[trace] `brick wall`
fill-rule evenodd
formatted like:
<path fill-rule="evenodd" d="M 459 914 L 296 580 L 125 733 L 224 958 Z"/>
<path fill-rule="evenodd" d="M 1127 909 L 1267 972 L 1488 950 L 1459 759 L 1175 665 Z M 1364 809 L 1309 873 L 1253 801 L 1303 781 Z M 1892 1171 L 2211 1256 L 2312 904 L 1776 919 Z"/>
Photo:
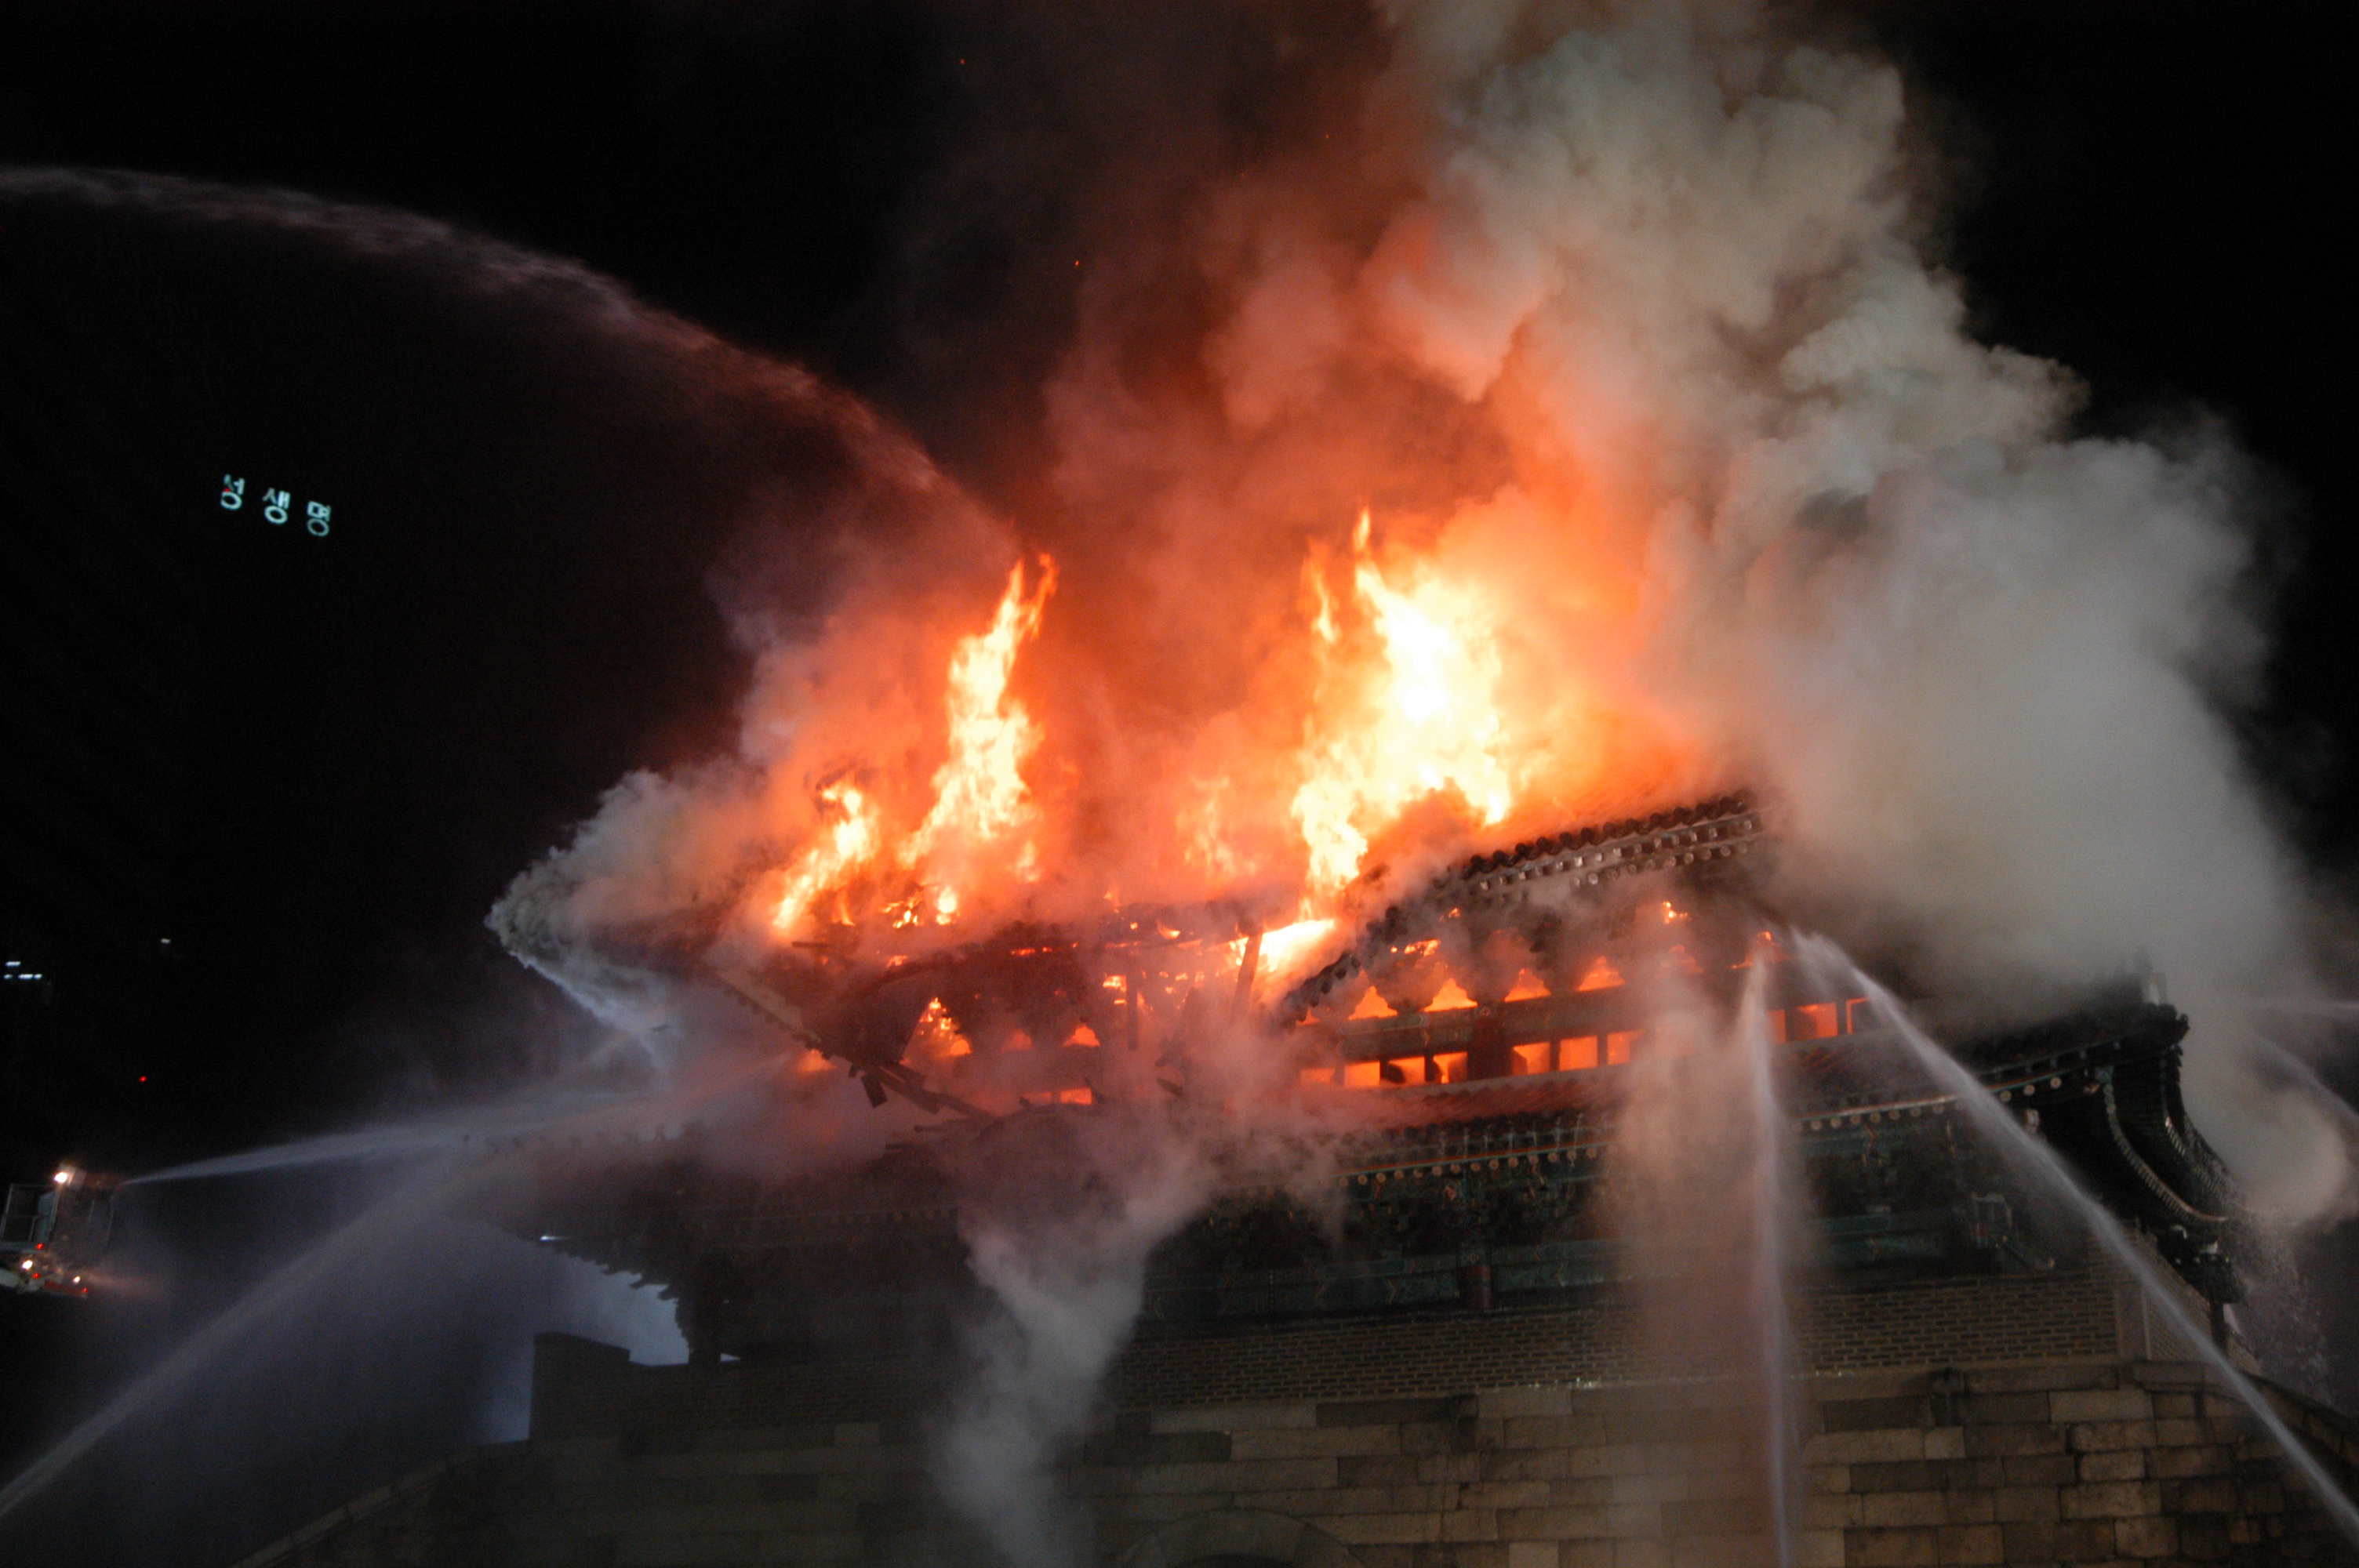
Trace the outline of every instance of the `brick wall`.
<path fill-rule="evenodd" d="M 1603 1387 L 1544 1384 L 1422 1398 L 1277 1400 L 1222 1407 L 1117 1410 L 1071 1457 L 1062 1478 L 1095 1528 L 1097 1561 L 1125 1568 L 1182 1568 L 1212 1544 L 1323 1568 L 1749 1568 L 1774 1562 L 1756 1400 L 1741 1384 L 1701 1382 Z M 1821 1377 L 1805 1386 L 1789 1534 L 1796 1566 L 2060 1563 L 2292 1565 L 2359 1562 L 2244 1414 L 2187 1364 L 2098 1359 L 2032 1366 Z M 982 1568 L 989 1554 L 933 1498 L 915 1423 L 852 1422 L 549 1435 L 442 1467 L 356 1503 L 244 1566 L 791 1563 Z M 2359 1452 L 2349 1423 L 2282 1395 L 2279 1407 L 2344 1474 Z"/>
<path fill-rule="evenodd" d="M 1600 1306 L 1558 1310 L 1366 1317 L 1142 1338 L 1118 1361 L 1109 1383 L 1119 1405 L 1172 1407 L 1275 1400 L 1428 1395 L 1534 1382 L 1625 1381 L 1680 1376 L 1708 1369 L 1682 1360 L 1677 1346 L 1650 1346 L 1625 1307 Z M 2112 1276 L 2092 1271 L 1828 1292 L 1801 1299 L 1797 1314 L 1798 1353 L 1805 1369 L 1821 1372 L 2151 1353 L 2136 1331 L 2125 1337 L 2121 1287 Z M 931 1408 L 955 1367 L 912 1358 L 832 1358 L 805 1364 L 631 1369 L 590 1355 L 537 1385 L 534 1431 L 546 1434 L 894 1419 Z"/>
<path fill-rule="evenodd" d="M 1761 1399 L 1753 1379 L 1707 1376 L 1640 1334 L 1626 1309 L 1598 1307 L 1346 1319 L 1140 1341 L 1114 1369 L 1103 1425 L 1070 1454 L 1061 1483 L 1086 1517 L 1100 1564 L 1167 1568 L 1223 1554 L 1333 1568 L 1749 1568 L 1775 1563 Z M 1832 1292 L 1798 1303 L 1798 1352 L 1812 1374 L 1799 1390 L 1788 1527 L 1796 1566 L 2077 1563 L 2359 1565 L 2279 1457 L 2109 1273 L 2067 1272 Z M 531 1442 L 465 1457 L 358 1500 L 250 1564 L 629 1564 L 765 1562 L 985 1568 L 991 1553 L 933 1495 L 924 1427 L 956 1369 L 913 1360 L 641 1368 L 611 1346 L 545 1335 L 537 1359 Z M 2346 1471 L 2359 1449 L 2341 1419 L 2281 1395 L 2281 1409 Z"/>

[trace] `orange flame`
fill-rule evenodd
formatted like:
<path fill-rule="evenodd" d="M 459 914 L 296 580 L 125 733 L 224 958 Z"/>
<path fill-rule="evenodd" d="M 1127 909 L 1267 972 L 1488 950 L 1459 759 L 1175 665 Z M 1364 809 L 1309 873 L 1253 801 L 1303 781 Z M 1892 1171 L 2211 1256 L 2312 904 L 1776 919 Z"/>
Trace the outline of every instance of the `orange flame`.
<path fill-rule="evenodd" d="M 891 908 L 895 925 L 946 924 L 962 904 L 956 880 L 974 853 L 1031 826 L 1035 814 L 1021 771 L 1039 742 L 1039 729 L 1024 707 L 1007 694 L 1016 653 L 1035 635 L 1056 579 L 1054 563 L 1044 555 L 1038 584 L 1027 594 L 1023 562 L 1013 568 L 990 628 L 958 642 L 948 670 L 948 756 L 933 778 L 933 804 L 924 820 L 893 852 L 900 869 L 929 872 L 932 882 Z M 788 873 L 770 923 L 777 933 L 788 935 L 804 925 L 823 896 L 837 892 L 884 858 L 886 846 L 879 811 L 865 791 L 841 779 L 818 791 L 823 814 L 832 818 Z M 1016 857 L 1019 874 L 1027 873 L 1038 854 L 1027 840 Z"/>
<path fill-rule="evenodd" d="M 860 787 L 844 780 L 822 787 L 819 794 L 823 806 L 832 808 L 835 818 L 788 877 L 773 917 L 773 928 L 783 935 L 802 925 L 816 902 L 873 859 L 881 840 L 875 808 Z"/>
<path fill-rule="evenodd" d="M 1435 575 L 1420 575 L 1405 589 L 1394 586 L 1370 554 L 1371 515 L 1364 509 L 1353 535 L 1353 590 L 1382 648 L 1382 670 L 1361 677 L 1358 690 L 1303 750 L 1306 776 L 1294 795 L 1293 811 L 1310 854 L 1309 880 L 1314 893 L 1332 893 L 1358 875 L 1370 836 L 1422 797 L 1455 793 L 1483 826 L 1497 825 L 1514 806 L 1514 791 L 1503 755 L 1507 739 L 1496 696 L 1502 672 L 1495 629 L 1479 597 Z M 1342 660 L 1334 605 L 1314 575 L 1319 608 L 1313 623 L 1333 677 Z"/>
<path fill-rule="evenodd" d="M 1020 769 L 1039 742 L 1039 729 L 1021 704 L 1007 697 L 1008 681 L 1019 648 L 1037 634 L 1043 608 L 1056 583 L 1054 562 L 1043 556 L 1038 584 L 1030 595 L 1025 593 L 1023 563 L 1013 568 L 991 628 L 959 643 L 949 673 L 949 757 L 934 777 L 935 805 L 907 846 L 906 858 L 916 863 L 945 846 L 973 847 L 994 842 L 1029 824 L 1034 815 Z"/>

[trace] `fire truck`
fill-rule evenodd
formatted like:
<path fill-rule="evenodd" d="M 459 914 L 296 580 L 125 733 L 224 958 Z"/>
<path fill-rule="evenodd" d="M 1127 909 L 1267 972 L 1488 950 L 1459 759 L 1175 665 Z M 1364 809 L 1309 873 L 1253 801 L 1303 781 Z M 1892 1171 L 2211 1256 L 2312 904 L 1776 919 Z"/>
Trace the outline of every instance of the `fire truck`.
<path fill-rule="evenodd" d="M 91 1292 L 86 1275 L 106 1248 L 111 1233 L 114 1194 L 113 1182 L 68 1166 L 60 1168 L 49 1184 L 16 1184 L 7 1188 L 5 1210 L 0 1210 L 0 1280 L 16 1293 L 85 1296 Z"/>

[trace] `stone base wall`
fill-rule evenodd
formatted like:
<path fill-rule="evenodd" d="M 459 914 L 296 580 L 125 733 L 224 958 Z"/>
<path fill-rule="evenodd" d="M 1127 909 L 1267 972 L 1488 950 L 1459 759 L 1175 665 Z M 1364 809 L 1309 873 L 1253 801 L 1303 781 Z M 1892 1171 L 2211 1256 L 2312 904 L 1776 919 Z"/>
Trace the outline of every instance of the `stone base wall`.
<path fill-rule="evenodd" d="M 1118 1407 L 1072 1454 L 1059 1478 L 1108 1568 L 1179 1568 L 1217 1557 L 1342 1568 L 1753 1568 L 1777 1563 L 1758 1397 L 1737 1382 L 1606 1384 L 1549 1382 L 1414 1397 Z M 1820 1377 L 1799 1388 L 1801 1439 L 1786 1522 L 1796 1568 L 1915 1564 L 2359 1564 L 2248 1416 L 2189 1364 L 2114 1357 Z M 899 1568 L 979 1568 L 1000 1562 L 936 1496 L 919 1420 L 761 1420 L 761 1368 L 635 1368 L 611 1348 L 549 1336 L 538 1369 L 534 1438 L 476 1452 L 351 1504 L 240 1568 L 339 1565 L 836 1563 Z M 2339 1474 L 2359 1460 L 2359 1429 L 2286 1394 L 2277 1406 Z"/>

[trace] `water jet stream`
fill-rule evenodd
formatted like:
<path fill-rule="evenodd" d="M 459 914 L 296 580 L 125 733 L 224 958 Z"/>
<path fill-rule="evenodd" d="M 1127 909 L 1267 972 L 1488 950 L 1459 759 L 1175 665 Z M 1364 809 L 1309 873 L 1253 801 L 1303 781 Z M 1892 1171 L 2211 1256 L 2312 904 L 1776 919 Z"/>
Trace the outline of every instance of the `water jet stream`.
<path fill-rule="evenodd" d="M 0 1489 L 0 1520 L 36 1495 L 141 1409 L 174 1392 L 223 1349 L 342 1265 L 369 1249 L 396 1239 L 406 1227 L 429 1218 L 478 1172 L 439 1163 L 415 1174 L 211 1320 Z"/>
<path fill-rule="evenodd" d="M 2291 1079 L 2325 1107 L 2345 1136 L 2353 1141 L 2354 1148 L 2359 1148 L 2359 1111 L 2320 1076 L 2314 1067 L 2295 1052 L 2266 1035 L 2256 1034 L 2250 1037 L 2262 1048 L 2270 1065 Z"/>
<path fill-rule="evenodd" d="M 1772 1069 L 1772 1046 L 1767 1024 L 1766 994 L 1769 964 L 1756 952 L 1739 1005 L 1734 1044 L 1744 1056 L 1753 1113 L 1754 1164 L 1751 1175 L 1756 1228 L 1752 1283 L 1766 1402 L 1764 1447 L 1777 1568 L 1791 1568 L 1790 1481 L 1794 1428 L 1790 1395 L 1792 1329 L 1787 1297 L 1785 1253 L 1788 1230 L 1781 1154 L 1791 1127 L 1778 1101 Z"/>
<path fill-rule="evenodd" d="M 2049 1143 L 2022 1124 L 1986 1086 L 1918 1025 L 1904 1005 L 1828 938 L 1796 933 L 1790 948 L 1821 971 L 1843 976 L 1888 1022 L 1934 1082 L 1947 1091 L 1990 1141 L 2073 1206 L 2104 1249 L 2136 1281 L 2172 1332 L 2219 1376 L 2299 1470 L 2347 1539 L 2359 1544 L 2359 1509 L 2308 1446 L 2295 1433 L 2255 1384 L 2230 1359 L 2190 1312 L 2155 1262 Z"/>
<path fill-rule="evenodd" d="M 218 1354 L 353 1260 L 396 1240 L 406 1227 L 432 1218 L 472 1186 L 489 1179 L 497 1168 L 452 1151 L 443 1159 L 430 1162 L 195 1332 L 0 1489 L 0 1520 L 38 1494 L 140 1410 L 174 1393 Z M 741 1062 L 666 1093 L 608 1101 L 568 1115 L 545 1117 L 528 1130 L 547 1132 L 628 1117 L 642 1126 L 652 1117 L 660 1126 L 779 1069 L 778 1061 L 764 1058 Z M 311 1146 L 338 1144 L 333 1136 L 156 1173 L 143 1182 L 234 1173 L 356 1156 L 319 1152 Z M 343 1136 L 366 1144 L 370 1132 Z M 381 1154 L 408 1152 L 368 1145 Z"/>
<path fill-rule="evenodd" d="M 493 1107 L 477 1118 L 396 1123 L 292 1141 L 226 1155 L 196 1160 L 124 1180 L 123 1188 L 171 1182 L 215 1178 L 310 1166 L 442 1152 L 459 1153 L 471 1141 L 526 1135 L 565 1126 L 597 1110 L 634 1103 L 626 1099 L 610 1098 L 603 1101 L 571 1108 L 550 1108 L 538 1115 L 496 1114 L 506 1108 Z"/>

